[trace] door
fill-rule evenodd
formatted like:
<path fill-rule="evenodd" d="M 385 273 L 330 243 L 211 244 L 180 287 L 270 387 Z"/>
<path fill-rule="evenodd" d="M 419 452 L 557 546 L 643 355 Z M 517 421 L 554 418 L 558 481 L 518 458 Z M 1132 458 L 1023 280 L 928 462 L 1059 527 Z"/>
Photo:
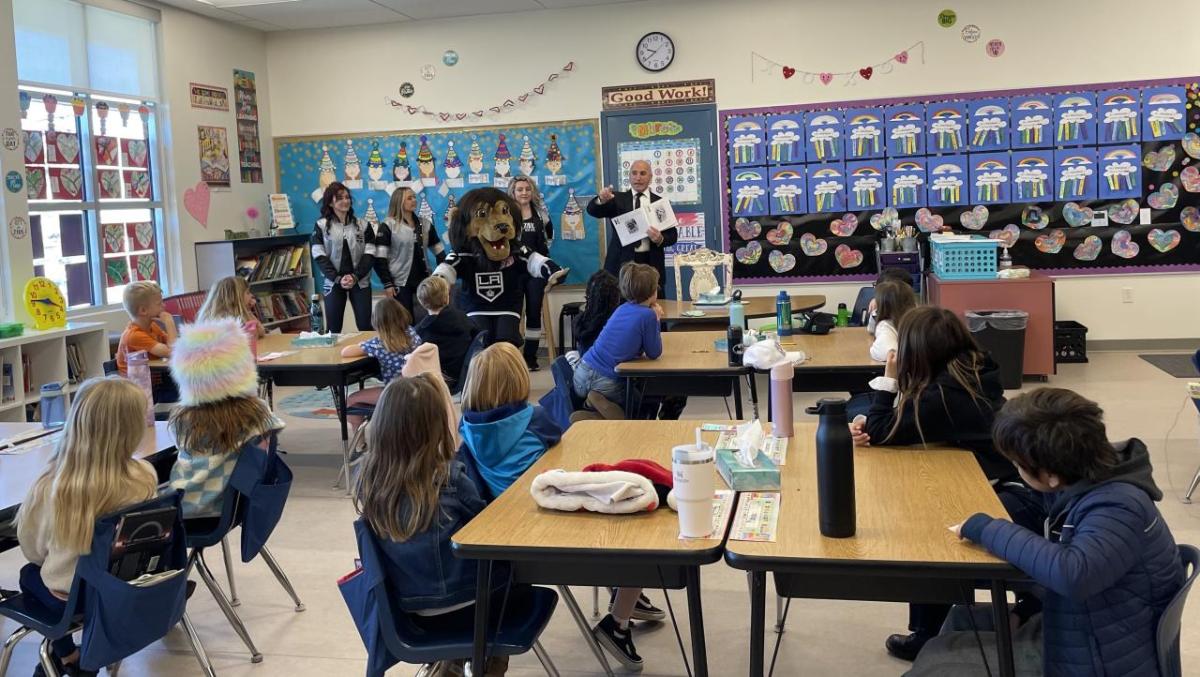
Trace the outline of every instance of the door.
<path fill-rule="evenodd" d="M 673 251 L 689 251 L 703 246 L 716 250 L 720 249 L 720 222 L 718 168 L 716 138 L 717 118 L 715 105 L 665 107 L 601 113 L 604 165 L 604 183 L 619 191 L 629 189 L 628 171 L 633 161 L 645 159 L 650 163 L 652 171 L 651 191 L 669 200 L 680 223 L 678 243 L 667 250 L 665 291 L 669 298 L 678 298 L 674 290 Z M 608 230 L 600 240 L 607 246 Z"/>

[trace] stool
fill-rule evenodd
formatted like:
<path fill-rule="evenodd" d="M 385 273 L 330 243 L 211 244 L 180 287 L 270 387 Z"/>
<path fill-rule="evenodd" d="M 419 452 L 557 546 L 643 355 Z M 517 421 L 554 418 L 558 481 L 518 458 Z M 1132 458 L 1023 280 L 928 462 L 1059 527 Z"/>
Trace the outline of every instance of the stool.
<path fill-rule="evenodd" d="M 575 317 L 581 313 L 585 303 L 581 301 L 576 302 L 569 302 L 562 305 L 558 319 L 558 337 L 561 344 L 565 347 L 564 334 L 565 319 L 568 317 L 572 318 L 571 350 L 577 350 L 576 338 L 573 329 L 573 321 Z"/>

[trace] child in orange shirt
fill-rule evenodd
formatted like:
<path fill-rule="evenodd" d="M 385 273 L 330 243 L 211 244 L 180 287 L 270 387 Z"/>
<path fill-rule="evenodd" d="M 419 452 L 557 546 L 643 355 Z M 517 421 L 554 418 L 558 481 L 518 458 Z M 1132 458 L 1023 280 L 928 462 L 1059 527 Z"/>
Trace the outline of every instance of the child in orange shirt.
<path fill-rule="evenodd" d="M 144 350 L 152 357 L 169 357 L 171 353 L 171 346 L 176 339 L 177 333 L 173 317 L 164 308 L 162 292 L 156 283 L 149 281 L 135 281 L 125 287 L 123 295 L 123 304 L 131 319 L 130 323 L 122 334 L 116 355 L 116 360 L 119 373 L 123 376 L 127 376 L 128 354 Z"/>

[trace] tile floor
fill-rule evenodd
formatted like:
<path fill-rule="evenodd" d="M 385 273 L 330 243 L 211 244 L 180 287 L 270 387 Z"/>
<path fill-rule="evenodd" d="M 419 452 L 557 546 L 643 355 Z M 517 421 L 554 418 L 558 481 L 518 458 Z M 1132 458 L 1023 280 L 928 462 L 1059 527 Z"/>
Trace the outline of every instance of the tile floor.
<path fill-rule="evenodd" d="M 351 525 L 356 516 L 349 500 L 331 487 L 338 460 L 336 426 L 330 421 L 291 418 L 282 442 L 297 476 L 289 505 L 270 545 L 308 607 L 297 614 L 262 562 L 234 565 L 242 604 L 239 611 L 266 660 L 253 666 L 242 644 L 202 588 L 189 608 L 218 673 L 224 677 L 259 675 L 342 677 L 363 674 L 366 655 L 333 581 L 351 569 L 356 552 Z M 1184 380 L 1174 379 L 1128 352 L 1093 353 L 1090 365 L 1063 365 L 1051 384 L 1074 389 L 1100 402 L 1107 412 L 1110 434 L 1114 439 L 1136 435 L 1147 441 L 1152 451 L 1157 480 L 1167 495 L 1160 507 L 1179 542 L 1200 543 L 1200 499 L 1190 507 L 1178 501 L 1200 461 L 1199 427 L 1194 407 L 1185 401 Z M 904 627 L 907 612 L 902 604 L 797 600 L 793 605 L 779 655 L 778 675 L 897 675 L 908 665 L 885 655 L 882 639 Z M 718 563 L 702 571 L 711 675 L 742 675 L 747 668 L 748 602 L 745 575 Z M 560 608 L 542 639 L 563 675 L 602 675 L 566 612 Z M 124 663 L 122 675 L 194 675 L 200 672 L 181 633 L 176 632 Z M 669 623 L 634 635 L 649 675 L 686 675 Z M 1200 670 L 1200 600 L 1192 599 L 1183 619 L 1184 673 Z M 720 400 L 693 399 L 684 415 L 689 418 L 725 418 Z M 0 555 L 0 586 L 13 588 L 21 559 L 18 551 Z M 35 660 L 35 642 L 27 641 L 18 648 L 10 674 L 29 675 Z M 514 658 L 509 675 L 544 675 L 532 654 Z M 685 596 L 681 590 L 670 595 L 682 623 L 686 623 Z M 535 397 L 551 384 L 548 369 L 534 375 Z M 582 605 L 590 612 L 590 589 L 575 590 Z M 413 675 L 415 666 L 397 666 L 389 675 Z M 797 412 L 817 396 L 797 395 Z M 7 637 L 13 625 L 0 624 L 0 633 Z M 213 563 L 219 579 L 224 573 L 218 560 Z M 651 595 L 664 608 L 661 591 Z"/>

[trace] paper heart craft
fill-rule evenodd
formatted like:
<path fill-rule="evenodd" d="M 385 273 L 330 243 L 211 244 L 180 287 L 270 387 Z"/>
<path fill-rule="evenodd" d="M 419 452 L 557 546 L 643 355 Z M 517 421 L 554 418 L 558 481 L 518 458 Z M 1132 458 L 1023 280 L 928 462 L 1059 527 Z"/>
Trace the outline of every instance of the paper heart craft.
<path fill-rule="evenodd" d="M 923 232 L 929 233 L 936 232 L 940 232 L 944 224 L 943 216 L 934 214 L 927 207 L 922 207 L 916 211 L 915 219 L 919 229 Z"/>
<path fill-rule="evenodd" d="M 455 116 L 456 120 L 461 120 L 459 121 L 466 119 L 468 115 L 467 113 L 456 113 Z"/>
<path fill-rule="evenodd" d="M 1074 202 L 1068 202 L 1063 208 L 1063 217 L 1069 226 L 1075 227 L 1084 226 L 1090 224 L 1094 215 L 1094 211 L 1089 207 L 1084 207 Z"/>
<path fill-rule="evenodd" d="M 1181 142 L 1183 150 L 1193 159 L 1200 159 L 1200 135 L 1194 132 L 1190 132 L 1185 134 Z"/>
<path fill-rule="evenodd" d="M 787 66 L 782 67 L 782 72 L 784 79 L 790 79 L 796 72 L 794 68 Z"/>
<path fill-rule="evenodd" d="M 963 213 L 960 218 L 960 222 L 963 227 L 972 230 L 980 230 L 985 226 L 990 214 L 987 206 L 979 205 Z"/>
<path fill-rule="evenodd" d="M 518 101 L 522 103 L 524 103 L 528 98 L 530 93 L 526 93 L 518 96 Z"/>
<path fill-rule="evenodd" d="M 539 84 L 533 88 L 534 93 L 540 95 L 544 95 L 545 85 L 543 84 Z"/>
<path fill-rule="evenodd" d="M 1130 198 L 1123 201 L 1114 206 L 1110 206 L 1108 210 L 1108 215 L 1110 219 L 1117 223 L 1125 225 L 1131 224 L 1137 216 L 1140 208 L 1140 206 L 1137 200 Z"/>
<path fill-rule="evenodd" d="M 1172 229 L 1165 230 L 1154 228 L 1147 235 L 1148 242 L 1153 248 L 1161 253 L 1165 253 L 1175 248 L 1181 242 L 1181 236 L 1179 232 Z"/>
<path fill-rule="evenodd" d="M 853 268 L 861 265 L 864 259 L 863 253 L 844 244 L 841 244 L 835 250 L 835 257 L 840 267 L 844 269 Z"/>
<path fill-rule="evenodd" d="M 105 252 L 112 253 L 120 252 L 125 250 L 124 243 L 125 231 L 123 224 L 117 223 L 104 224 L 104 236 Z"/>
<path fill-rule="evenodd" d="M 999 230 L 994 230 L 989 233 L 989 238 L 997 240 L 1007 247 L 1012 247 L 1017 241 L 1020 235 L 1020 228 L 1014 224 L 1010 224 Z"/>
<path fill-rule="evenodd" d="M 1061 250 L 1066 241 L 1066 235 L 1064 231 L 1060 229 L 1055 229 L 1046 233 L 1039 234 L 1035 240 L 1035 246 L 1040 252 L 1048 254 L 1056 254 Z"/>
<path fill-rule="evenodd" d="M 1040 207 L 1032 206 L 1027 206 L 1022 211 L 1021 221 L 1023 225 L 1032 229 L 1039 230 L 1045 228 L 1049 222 L 1049 217 Z"/>
<path fill-rule="evenodd" d="M 873 67 L 866 67 L 859 70 L 860 76 L 865 80 L 870 80 L 874 72 Z"/>
<path fill-rule="evenodd" d="M 787 245 L 791 240 L 794 233 L 794 229 L 791 223 L 786 220 L 781 220 L 777 226 L 766 233 L 766 238 L 768 242 L 774 245 L 779 246 Z"/>
<path fill-rule="evenodd" d="M 145 249 L 150 247 L 154 233 L 154 227 L 152 223 L 148 222 L 140 222 L 134 225 L 135 238 L 139 249 Z"/>
<path fill-rule="evenodd" d="M 186 189 L 184 195 L 184 203 L 185 211 L 206 228 L 209 214 L 211 196 L 208 184 L 202 181 L 193 188 Z"/>
<path fill-rule="evenodd" d="M 1153 151 L 1147 152 L 1143 159 L 1143 165 L 1150 170 L 1160 172 L 1169 170 L 1176 160 L 1175 146 L 1168 146 L 1159 151 Z"/>
<path fill-rule="evenodd" d="M 736 249 L 735 254 L 737 261 L 745 265 L 754 265 L 759 261 L 762 253 L 762 245 L 757 241 L 752 241 L 743 247 Z"/>
<path fill-rule="evenodd" d="M 887 207 L 882 212 L 873 215 L 870 219 L 870 224 L 876 231 L 880 231 L 891 228 L 899 228 L 900 222 L 898 212 L 895 208 Z"/>
<path fill-rule="evenodd" d="M 1123 230 L 1119 230 L 1114 234 L 1110 245 L 1112 252 L 1116 255 L 1126 259 L 1130 259 L 1134 257 L 1139 253 L 1140 249 L 1139 245 L 1133 241 L 1129 231 Z"/>
<path fill-rule="evenodd" d="M 805 255 L 812 257 L 823 255 L 827 250 L 827 241 L 819 238 L 810 233 L 804 233 L 799 239 L 801 249 Z"/>
<path fill-rule="evenodd" d="M 735 230 L 741 239 L 746 240 L 751 240 L 758 237 L 761 233 L 761 226 L 758 221 L 749 221 L 743 217 L 740 217 L 734 221 Z"/>
<path fill-rule="evenodd" d="M 1200 209 L 1194 206 L 1189 206 L 1181 210 L 1180 218 L 1181 222 L 1185 229 L 1191 232 L 1200 232 Z"/>
<path fill-rule="evenodd" d="M 846 213 L 843 217 L 833 220 L 830 224 L 830 230 L 831 234 L 844 237 L 852 235 L 857 230 L 858 222 L 857 216 L 852 213 Z"/>
<path fill-rule="evenodd" d="M 1154 209 L 1166 210 L 1171 209 L 1176 205 L 1179 197 L 1179 187 L 1172 183 L 1168 183 L 1161 186 L 1159 190 L 1152 193 L 1147 197 L 1147 202 L 1150 207 Z"/>
<path fill-rule="evenodd" d="M 772 250 L 768 257 L 768 263 L 775 272 L 780 273 L 786 272 L 794 268 L 796 264 L 796 259 L 794 255 L 790 254 L 785 255 L 781 252 L 777 250 Z"/>
<path fill-rule="evenodd" d="M 1182 187 L 1187 191 L 1193 193 L 1200 192 L 1200 167 L 1193 165 L 1185 168 L 1180 172 L 1180 176 Z"/>
<path fill-rule="evenodd" d="M 901 51 L 895 55 L 894 60 L 901 64 L 906 64 L 908 61 L 908 51 Z"/>
<path fill-rule="evenodd" d="M 61 133 L 57 135 L 57 139 L 56 146 L 63 162 L 68 163 L 74 163 L 78 157 L 80 148 L 78 135 Z"/>
<path fill-rule="evenodd" d="M 1082 261 L 1093 261 L 1098 257 L 1103 245 L 1102 240 L 1097 236 L 1093 235 L 1089 235 L 1074 249 L 1073 256 L 1076 259 Z"/>

